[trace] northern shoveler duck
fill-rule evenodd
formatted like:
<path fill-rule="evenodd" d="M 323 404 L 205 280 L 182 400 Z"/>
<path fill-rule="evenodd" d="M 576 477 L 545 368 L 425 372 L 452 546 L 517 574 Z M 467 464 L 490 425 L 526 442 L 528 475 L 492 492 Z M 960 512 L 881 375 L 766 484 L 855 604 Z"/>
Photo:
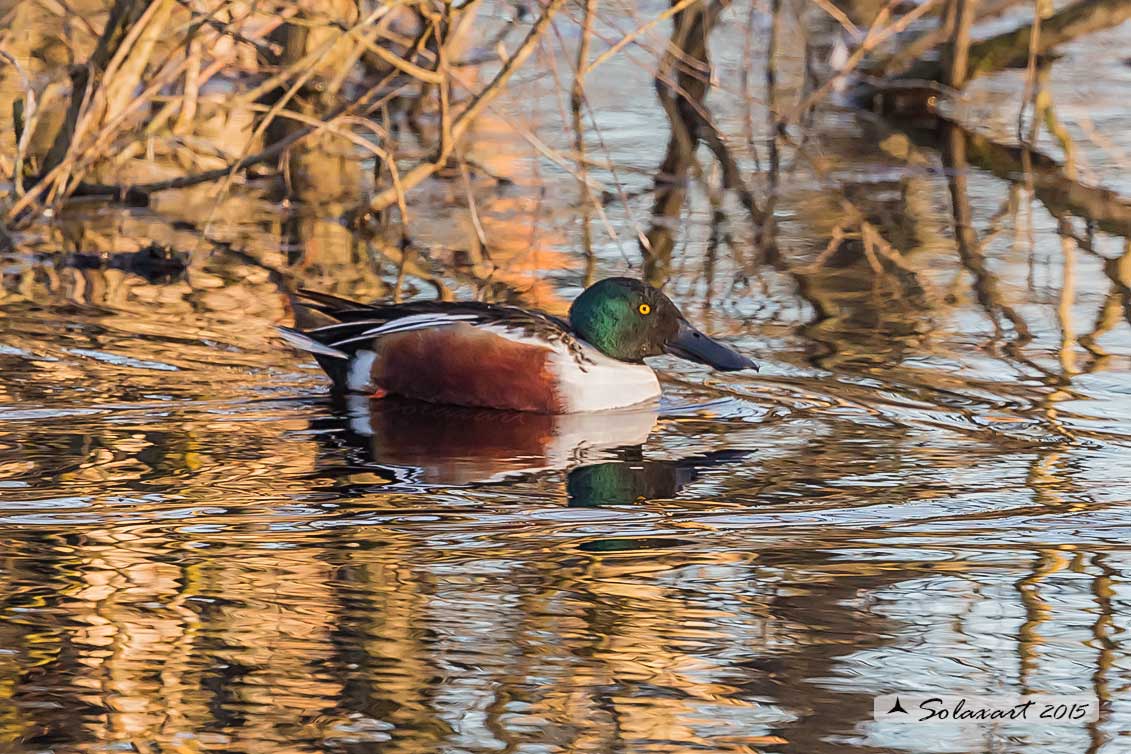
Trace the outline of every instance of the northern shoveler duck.
<path fill-rule="evenodd" d="M 664 293 L 639 281 L 620 277 L 602 280 L 586 289 L 572 304 L 568 320 L 514 306 L 473 302 L 412 302 L 400 304 L 363 304 L 323 293 L 299 291 L 295 306 L 298 329 L 279 328 L 285 340 L 300 350 L 310 352 L 329 375 L 336 390 L 380 396 L 392 394 L 434 403 L 557 414 L 598 411 L 635 405 L 657 398 L 662 390 L 653 370 L 643 362 L 646 357 L 670 354 L 726 371 L 757 368 L 753 361 L 693 328 Z"/>

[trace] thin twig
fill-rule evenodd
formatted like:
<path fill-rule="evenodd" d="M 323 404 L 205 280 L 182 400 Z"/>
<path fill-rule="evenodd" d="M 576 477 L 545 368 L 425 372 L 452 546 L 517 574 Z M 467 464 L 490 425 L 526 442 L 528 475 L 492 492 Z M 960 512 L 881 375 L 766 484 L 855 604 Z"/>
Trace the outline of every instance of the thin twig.
<path fill-rule="evenodd" d="M 889 0 L 888 4 L 879 12 L 866 37 L 841 68 L 832 75 L 819 87 L 778 120 L 777 127 L 781 129 L 809 110 L 829 93 L 838 82 L 855 70 L 870 52 L 893 36 L 903 31 L 918 19 L 934 9 L 941 0 L 927 0 L 911 11 L 889 25 L 884 26 L 892 11 L 902 0 Z"/>
<path fill-rule="evenodd" d="M 513 74 L 531 54 L 565 0 L 551 0 L 524 40 L 499 71 L 490 83 L 479 92 L 468 105 L 454 120 L 452 126 L 452 144 L 447 145 L 448 153 L 442 151 L 431 160 L 417 165 L 404 176 L 402 184 L 406 192 L 440 170 L 447 162 L 451 150 L 463 137 L 476 117 L 499 95 Z M 368 204 L 368 211 L 376 214 L 396 201 L 396 192 L 392 189 L 385 189 L 373 197 Z"/>
<path fill-rule="evenodd" d="M 812 0 L 818 7 L 835 20 L 855 39 L 859 36 L 860 30 L 842 10 L 834 5 L 828 0 Z"/>
<path fill-rule="evenodd" d="M 702 0 L 681 0 L 656 17 L 625 35 L 608 49 L 599 55 L 589 64 L 584 72 L 586 76 L 599 66 L 606 62 L 618 53 L 622 49 L 633 42 L 641 35 L 685 9 Z"/>

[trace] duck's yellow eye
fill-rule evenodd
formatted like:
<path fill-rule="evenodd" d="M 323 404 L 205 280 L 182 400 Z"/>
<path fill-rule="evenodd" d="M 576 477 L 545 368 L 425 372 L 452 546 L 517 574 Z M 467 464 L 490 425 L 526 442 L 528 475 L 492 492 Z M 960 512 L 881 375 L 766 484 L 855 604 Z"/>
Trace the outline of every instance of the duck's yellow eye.
<path fill-rule="evenodd" d="M 646 303 L 642 303 L 638 306 L 638 310 L 641 315 L 648 315 L 652 312 L 652 307 Z"/>

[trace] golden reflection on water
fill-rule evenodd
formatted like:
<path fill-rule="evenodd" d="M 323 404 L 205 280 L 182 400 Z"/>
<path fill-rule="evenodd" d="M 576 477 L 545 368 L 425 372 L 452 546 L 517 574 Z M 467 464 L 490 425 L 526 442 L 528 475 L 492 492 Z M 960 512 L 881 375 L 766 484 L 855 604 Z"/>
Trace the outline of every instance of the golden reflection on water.
<path fill-rule="evenodd" d="M 310 751 L 381 741 L 383 750 L 419 752 L 446 746 L 477 748 L 540 743 L 564 750 L 605 751 L 614 746 L 684 752 L 708 745 L 732 752 L 778 740 L 769 732 L 792 716 L 754 698 L 760 694 L 733 664 L 736 638 L 788 644 L 800 628 L 772 619 L 766 596 L 738 587 L 734 580 L 755 575 L 747 555 L 668 556 L 655 550 L 595 558 L 564 551 L 542 559 L 529 552 L 503 557 L 444 557 L 411 538 L 355 533 L 346 541 L 293 541 L 283 550 L 241 549 L 213 541 L 204 553 L 178 553 L 178 565 L 169 564 L 168 540 L 91 530 L 75 546 L 47 540 L 23 555 L 36 557 L 40 586 L 54 591 L 49 599 L 5 616 L 16 657 L 24 669 L 18 718 L 5 730 L 10 739 L 44 747 L 66 740 L 78 750 L 98 750 L 117 742 L 199 750 Z M 709 603 L 677 584 L 706 570 L 728 578 Z"/>
<path fill-rule="evenodd" d="M 0 737 L 15 751 L 495 751 L 844 751 L 915 746 L 869 726 L 870 695 L 904 687 L 977 692 L 991 681 L 1012 688 L 1089 690 L 1110 699 L 1125 682 L 1121 647 L 1126 484 L 1109 472 L 1125 453 L 1122 427 L 1093 421 L 1089 402 L 1117 395 L 1118 380 L 1082 385 L 1003 382 L 962 339 L 946 342 L 945 358 L 968 358 L 972 370 L 958 374 L 904 350 L 865 351 L 852 332 L 823 331 L 840 356 L 885 366 L 836 370 L 810 365 L 807 336 L 756 330 L 747 335 L 773 366 L 764 376 L 720 379 L 674 364 L 659 411 L 594 426 L 545 417 L 511 417 L 383 401 L 340 405 L 322 397 L 320 373 L 270 340 L 270 326 L 287 315 L 270 277 L 207 258 L 188 282 L 152 283 L 118 271 L 62 271 L 61 279 L 6 293 L 0 522 L 9 544 L 0 563 Z M 1028 741 L 1049 751 L 1103 747 L 1111 719 L 1084 730 L 1030 732 Z"/>

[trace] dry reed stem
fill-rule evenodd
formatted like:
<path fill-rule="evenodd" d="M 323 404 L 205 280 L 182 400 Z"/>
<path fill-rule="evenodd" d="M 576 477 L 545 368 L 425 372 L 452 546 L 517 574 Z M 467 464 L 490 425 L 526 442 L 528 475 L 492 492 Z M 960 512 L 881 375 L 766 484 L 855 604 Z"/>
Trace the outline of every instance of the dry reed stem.
<path fill-rule="evenodd" d="M 473 191 L 466 161 L 459 160 L 459 170 L 471 221 L 481 250 L 490 258 L 488 239 L 481 221 Z M 483 260 L 477 255 L 477 259 L 473 259 L 473 263 L 478 263 Z"/>
<path fill-rule="evenodd" d="M 835 20 L 854 38 L 858 37 L 860 30 L 842 10 L 827 0 L 812 0 L 813 3 Z"/>
<path fill-rule="evenodd" d="M 266 130 L 278 114 L 317 70 L 317 65 L 342 41 L 352 38 L 356 48 L 362 44 L 357 37 L 360 32 L 390 11 L 395 4 L 387 4 L 378 7 L 365 18 L 355 24 L 342 35 L 328 39 L 315 53 L 303 57 L 308 66 L 292 84 L 288 90 L 273 104 L 257 126 L 244 149 L 240 159 L 233 165 L 231 170 L 224 176 L 205 224 L 206 233 L 212 222 L 238 171 L 238 167 L 247 155 L 247 150 Z M 392 190 L 397 201 L 407 214 L 403 191 L 399 181 L 394 178 Z M 293 71 L 297 64 L 290 67 Z M 392 161 L 386 158 L 386 162 Z"/>
<path fill-rule="evenodd" d="M 95 185 L 87 186 L 84 195 L 123 199 L 133 196 L 144 198 L 161 191 L 181 189 L 221 179 L 233 171 L 239 171 L 274 160 L 290 147 L 300 140 L 332 126 L 335 121 L 355 109 L 359 103 L 365 102 L 372 93 L 384 86 L 383 82 L 371 89 L 369 93 L 355 102 L 350 108 L 343 108 L 336 113 L 318 122 L 318 126 L 309 126 L 274 143 L 260 152 L 236 161 L 229 165 L 221 168 L 162 181 L 131 185 Z M 381 103 L 399 94 L 401 88 L 388 93 L 380 102 L 369 107 L 379 107 Z"/>
<path fill-rule="evenodd" d="M 130 97 L 140 82 L 140 77 L 152 52 L 155 37 L 150 25 L 170 7 L 168 0 L 154 0 L 145 9 L 142 14 L 128 29 L 100 74 L 96 71 L 87 77 L 88 92 L 80 106 L 66 145 L 60 157 L 60 164 L 77 162 L 80 146 L 88 132 L 107 121 L 122 122 L 115 117 L 125 111 Z M 70 181 L 70 175 L 64 172 L 53 186 L 47 202 L 53 201 L 55 194 Z M 120 82 L 117 78 L 128 60 L 133 63 L 125 69 Z M 145 42 L 138 47 L 139 38 L 148 33 Z"/>
<path fill-rule="evenodd" d="M 103 152 L 130 116 L 143 105 L 152 100 L 157 92 L 190 64 L 178 52 L 163 66 L 140 96 L 127 100 L 136 89 L 152 55 L 159 30 L 173 5 L 167 0 L 160 0 L 149 5 L 138 19 L 128 30 L 113 54 L 99 80 L 102 85 L 95 87 L 95 76 L 87 77 L 88 88 L 78 109 L 68 144 L 59 163 L 8 211 L 6 218 L 10 221 L 27 208 L 31 202 L 46 191 L 45 203 L 50 204 L 69 194 L 69 187 L 77 182 L 74 177 L 102 158 Z M 84 144 L 85 137 L 99 122 L 102 126 L 90 144 Z"/>
<path fill-rule="evenodd" d="M 421 67 L 383 47 L 375 42 L 375 39 L 362 38 L 362 43 L 366 50 L 373 53 L 389 65 L 418 80 L 428 84 L 439 85 L 443 83 L 443 76 L 437 72 Z"/>
<path fill-rule="evenodd" d="M 12 177 L 14 193 L 18 197 L 24 194 L 23 181 L 24 163 L 28 147 L 37 122 L 39 113 L 36 94 L 29 78 L 24 70 L 15 57 L 0 48 L 0 56 L 17 71 L 24 93 L 22 119 L 22 128 L 18 136 L 16 153 L 14 157 L 12 168 Z"/>
<path fill-rule="evenodd" d="M 1045 4 L 1044 0 L 1033 0 L 1033 20 L 1030 29 L 1028 56 L 1023 94 L 1017 118 L 1017 139 L 1019 143 L 1027 143 L 1023 132 L 1025 114 L 1035 95 L 1037 55 L 1039 47 L 1042 8 Z"/>
<path fill-rule="evenodd" d="M 624 210 L 626 218 L 632 224 L 635 235 L 639 238 L 644 238 L 644 232 L 635 219 L 620 177 L 621 171 L 652 175 L 652 171 L 641 168 L 618 167 L 612 158 L 589 102 L 582 91 L 581 104 L 588 112 L 590 126 L 606 158 L 605 162 L 599 163 L 584 154 L 576 153 L 570 157 L 578 166 L 578 172 L 567 169 L 580 182 L 584 180 L 589 189 L 601 188 L 602 192 L 606 191 L 601 183 L 589 176 L 587 168 L 593 166 L 609 171 L 612 175 L 614 188 Z M 632 264 L 624 249 L 619 236 L 609 220 L 602 201 L 592 199 L 585 207 L 593 206 L 609 238 L 615 242 L 626 264 Z M 587 276 L 593 272 L 592 260 L 587 259 Z M 507 125 L 512 129 L 516 127 L 513 122 L 507 120 Z M 579 66 L 575 71 L 575 77 L 581 69 Z M 559 44 L 563 44 L 559 36 Z"/>
<path fill-rule="evenodd" d="M 307 81 L 317 65 L 332 51 L 333 47 L 347 37 L 352 37 L 403 2 L 396 2 L 382 5 L 365 18 L 347 29 L 342 36 L 330 39 L 317 49 L 310 52 L 254 87 L 232 98 L 233 108 L 253 103 L 293 78 L 296 74 L 301 77 L 305 75 Z M 293 18 L 289 23 L 297 23 Z"/>
<path fill-rule="evenodd" d="M 588 63 L 594 18 L 597 12 L 598 0 L 585 0 L 584 9 L 575 61 L 574 78 L 571 87 L 570 105 L 576 160 L 579 177 L 580 203 L 583 209 L 581 229 L 583 250 L 586 260 L 586 270 L 584 282 L 587 286 L 592 282 L 595 266 L 589 208 L 594 204 L 593 197 L 588 184 L 588 170 L 585 159 L 586 155 L 584 126 L 582 110 L 586 103 L 585 90 L 585 73 Z"/>
<path fill-rule="evenodd" d="M 440 115 L 440 153 L 450 153 L 456 147 L 452 130 L 451 97 L 451 74 L 448 64 L 446 48 L 449 41 L 447 37 L 450 27 L 450 1 L 444 0 L 442 13 L 438 16 L 433 14 L 430 20 L 436 45 L 436 56 L 435 73 L 441 78 L 437 87 Z"/>
<path fill-rule="evenodd" d="M 231 173 L 276 159 L 288 148 L 303 138 L 320 132 L 331 125 L 340 118 L 350 118 L 360 109 L 373 111 L 402 92 L 403 86 L 388 92 L 377 102 L 369 102 L 372 97 L 391 83 L 396 74 L 389 74 L 350 104 L 339 108 L 328 115 L 315 126 L 308 126 L 287 136 L 256 154 L 242 158 L 225 167 L 168 180 L 131 186 L 89 186 L 88 194 L 124 198 L 131 195 L 146 197 L 150 194 L 161 191 L 185 188 L 220 179 Z M 412 44 L 410 54 L 415 55 L 425 40 L 427 33 L 422 33 Z"/>
<path fill-rule="evenodd" d="M 54 14 L 69 21 L 76 21 L 83 26 L 83 30 L 91 37 L 96 40 L 99 36 L 99 33 L 85 16 L 67 3 L 62 0 L 54 0 L 58 3 L 58 7 L 53 7 L 51 0 L 40 0 L 40 6 Z M 0 28 L 8 28 L 7 18 L 0 19 Z"/>
<path fill-rule="evenodd" d="M 174 0 L 156 0 L 147 10 L 145 20 L 133 28 L 139 30 L 136 38 L 128 44 L 123 43 L 122 48 L 125 52 L 118 65 L 114 68 L 115 58 L 104 76 L 102 89 L 105 100 L 105 111 L 100 116 L 103 121 L 112 120 L 128 105 L 141 82 L 159 41 L 165 30 L 175 4 Z"/>
<path fill-rule="evenodd" d="M 490 83 L 479 92 L 462 112 L 454 119 L 451 130 L 453 142 L 447 145 L 448 153 L 442 151 L 431 161 L 418 164 L 404 176 L 402 183 L 404 190 L 409 190 L 437 172 L 446 164 L 454 144 L 461 140 L 475 118 L 499 95 L 513 74 L 531 54 L 565 0 L 551 0 L 516 51 L 506 62 Z M 373 197 L 368 204 L 368 211 L 372 213 L 380 212 L 397 200 L 396 193 L 393 189 L 385 189 Z"/>
<path fill-rule="evenodd" d="M 946 63 L 944 84 L 956 90 L 964 87 L 968 77 L 970 37 L 975 15 L 975 0 L 949 0 L 948 11 L 948 26 L 952 27 L 951 39 L 944 49 L 944 59 Z"/>
<path fill-rule="evenodd" d="M 74 150 L 61 165 L 67 167 L 51 186 L 44 200 L 45 204 L 52 205 L 65 200 L 70 194 L 73 186 L 81 182 L 82 176 L 94 165 L 104 160 L 114 139 L 120 135 L 122 126 L 138 110 L 151 101 L 160 90 L 177 78 L 187 64 L 187 60 L 182 58 L 154 79 L 153 83 L 131 102 L 126 105 L 124 110 L 114 119 L 94 135 L 92 144 L 80 150 Z"/>
<path fill-rule="evenodd" d="M 340 117 L 332 121 L 327 121 L 292 110 L 277 110 L 276 116 L 301 123 L 317 130 L 326 132 L 344 139 L 369 152 L 380 159 L 389 167 L 392 179 L 396 182 L 397 178 L 396 166 L 389 153 L 376 144 L 366 139 L 350 129 L 340 127 L 338 121 L 348 119 Z M 378 135 L 387 136 L 379 124 L 366 122 Z M 255 111 L 266 112 L 269 108 L 265 104 L 250 108 Z"/>
<path fill-rule="evenodd" d="M 89 165 L 101 159 L 108 140 L 114 136 L 123 122 L 137 109 L 147 102 L 182 71 L 186 61 L 182 58 L 178 65 L 167 66 L 164 76 L 160 74 L 153 79 L 149 87 L 134 99 L 115 120 L 104 126 L 94 138 L 92 145 L 80 153 L 72 148 L 68 150 L 63 160 L 38 181 L 36 185 L 7 211 L 5 218 L 9 223 L 20 215 L 37 198 L 46 191 L 50 190 L 45 201 L 50 203 L 63 194 L 62 190 L 73 175 L 73 168 Z M 85 100 L 90 100 L 89 93 Z"/>
<path fill-rule="evenodd" d="M 188 57 L 183 86 L 183 91 L 178 103 L 178 116 L 172 128 L 173 132 L 182 134 L 191 130 L 193 122 L 196 118 L 201 81 L 202 65 L 202 46 L 200 40 L 193 39 L 188 42 Z M 146 129 L 152 134 L 152 130 Z"/>

